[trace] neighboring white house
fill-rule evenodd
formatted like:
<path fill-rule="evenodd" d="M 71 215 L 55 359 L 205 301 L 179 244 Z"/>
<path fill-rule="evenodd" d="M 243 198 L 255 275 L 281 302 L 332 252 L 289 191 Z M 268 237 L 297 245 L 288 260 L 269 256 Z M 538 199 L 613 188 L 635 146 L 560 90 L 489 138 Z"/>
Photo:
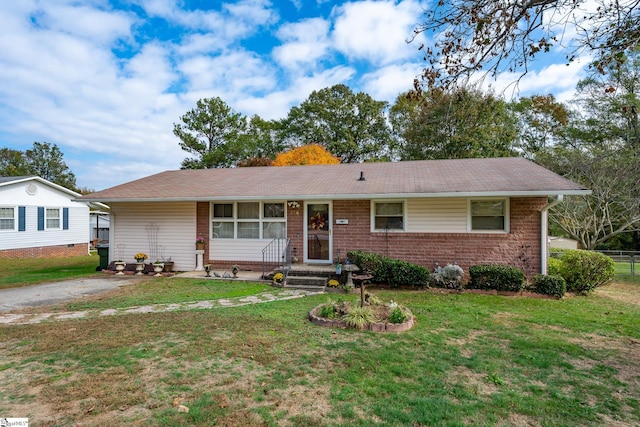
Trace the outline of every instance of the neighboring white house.
<path fill-rule="evenodd" d="M 0 177 L 0 258 L 52 257 L 87 255 L 89 247 L 89 202 L 74 201 L 80 194 L 36 176 L 19 176 L 17 177 Z"/>

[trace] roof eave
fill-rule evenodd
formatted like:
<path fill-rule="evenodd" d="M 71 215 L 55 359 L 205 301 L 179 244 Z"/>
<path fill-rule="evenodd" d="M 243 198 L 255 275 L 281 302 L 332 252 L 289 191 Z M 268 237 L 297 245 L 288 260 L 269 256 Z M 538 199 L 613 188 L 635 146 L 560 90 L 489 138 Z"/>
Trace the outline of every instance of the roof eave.
<path fill-rule="evenodd" d="M 563 195 L 568 196 L 583 196 L 592 194 L 591 190 L 583 189 L 579 190 L 573 189 L 568 190 L 504 191 L 472 192 L 414 193 L 344 194 L 326 194 L 322 195 L 310 194 L 301 194 L 297 195 L 287 194 L 264 196 L 215 196 L 193 197 L 169 197 L 147 198 L 142 197 L 130 198 L 121 197 L 109 198 L 86 198 L 76 199 L 77 201 L 110 203 L 117 202 L 196 202 L 216 200 L 222 201 L 255 200 L 351 200 L 374 199 L 431 198 L 487 197 L 542 197 Z"/>

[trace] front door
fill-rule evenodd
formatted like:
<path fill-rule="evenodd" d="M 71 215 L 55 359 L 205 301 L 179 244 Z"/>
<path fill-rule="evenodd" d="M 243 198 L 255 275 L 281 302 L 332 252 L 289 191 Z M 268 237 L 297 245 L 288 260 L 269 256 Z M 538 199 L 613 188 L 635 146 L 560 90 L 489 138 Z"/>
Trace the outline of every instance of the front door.
<path fill-rule="evenodd" d="M 331 263 L 332 245 L 331 232 L 332 234 L 331 209 L 331 204 L 324 202 L 307 202 L 305 212 L 306 217 L 305 236 L 305 262 Z"/>

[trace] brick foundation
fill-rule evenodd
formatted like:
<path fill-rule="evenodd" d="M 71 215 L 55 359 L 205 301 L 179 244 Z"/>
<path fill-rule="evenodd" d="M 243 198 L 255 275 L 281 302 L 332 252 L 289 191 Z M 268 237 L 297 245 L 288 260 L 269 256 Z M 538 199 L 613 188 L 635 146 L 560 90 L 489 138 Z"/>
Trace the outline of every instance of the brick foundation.
<path fill-rule="evenodd" d="M 88 242 L 79 243 L 64 245 L 47 246 L 37 247 L 2 250 L 0 252 L 0 258 L 7 259 L 30 258 L 49 258 L 70 257 L 87 255 L 88 251 Z"/>

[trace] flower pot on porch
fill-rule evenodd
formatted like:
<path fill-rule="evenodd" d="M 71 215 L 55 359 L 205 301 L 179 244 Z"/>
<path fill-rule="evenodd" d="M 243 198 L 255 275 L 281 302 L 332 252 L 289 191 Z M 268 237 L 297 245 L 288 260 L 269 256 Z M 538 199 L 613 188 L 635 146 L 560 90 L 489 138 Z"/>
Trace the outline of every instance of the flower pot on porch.
<path fill-rule="evenodd" d="M 172 272 L 173 270 L 174 262 L 172 261 L 165 261 L 164 264 L 163 272 Z"/>
<path fill-rule="evenodd" d="M 137 262 L 136 265 L 136 271 L 135 275 L 141 275 L 145 274 L 143 272 L 145 267 L 145 263 L 143 262 Z"/>
<path fill-rule="evenodd" d="M 205 244 L 204 242 L 196 242 L 196 250 L 204 250 Z"/>
<path fill-rule="evenodd" d="M 126 274 L 124 272 L 126 265 L 126 263 L 121 261 L 116 261 L 114 264 L 117 272 L 116 275 L 122 275 Z"/>
<path fill-rule="evenodd" d="M 154 263 L 153 266 L 156 278 L 157 277 L 162 276 L 162 272 L 164 268 L 164 263 Z"/>

